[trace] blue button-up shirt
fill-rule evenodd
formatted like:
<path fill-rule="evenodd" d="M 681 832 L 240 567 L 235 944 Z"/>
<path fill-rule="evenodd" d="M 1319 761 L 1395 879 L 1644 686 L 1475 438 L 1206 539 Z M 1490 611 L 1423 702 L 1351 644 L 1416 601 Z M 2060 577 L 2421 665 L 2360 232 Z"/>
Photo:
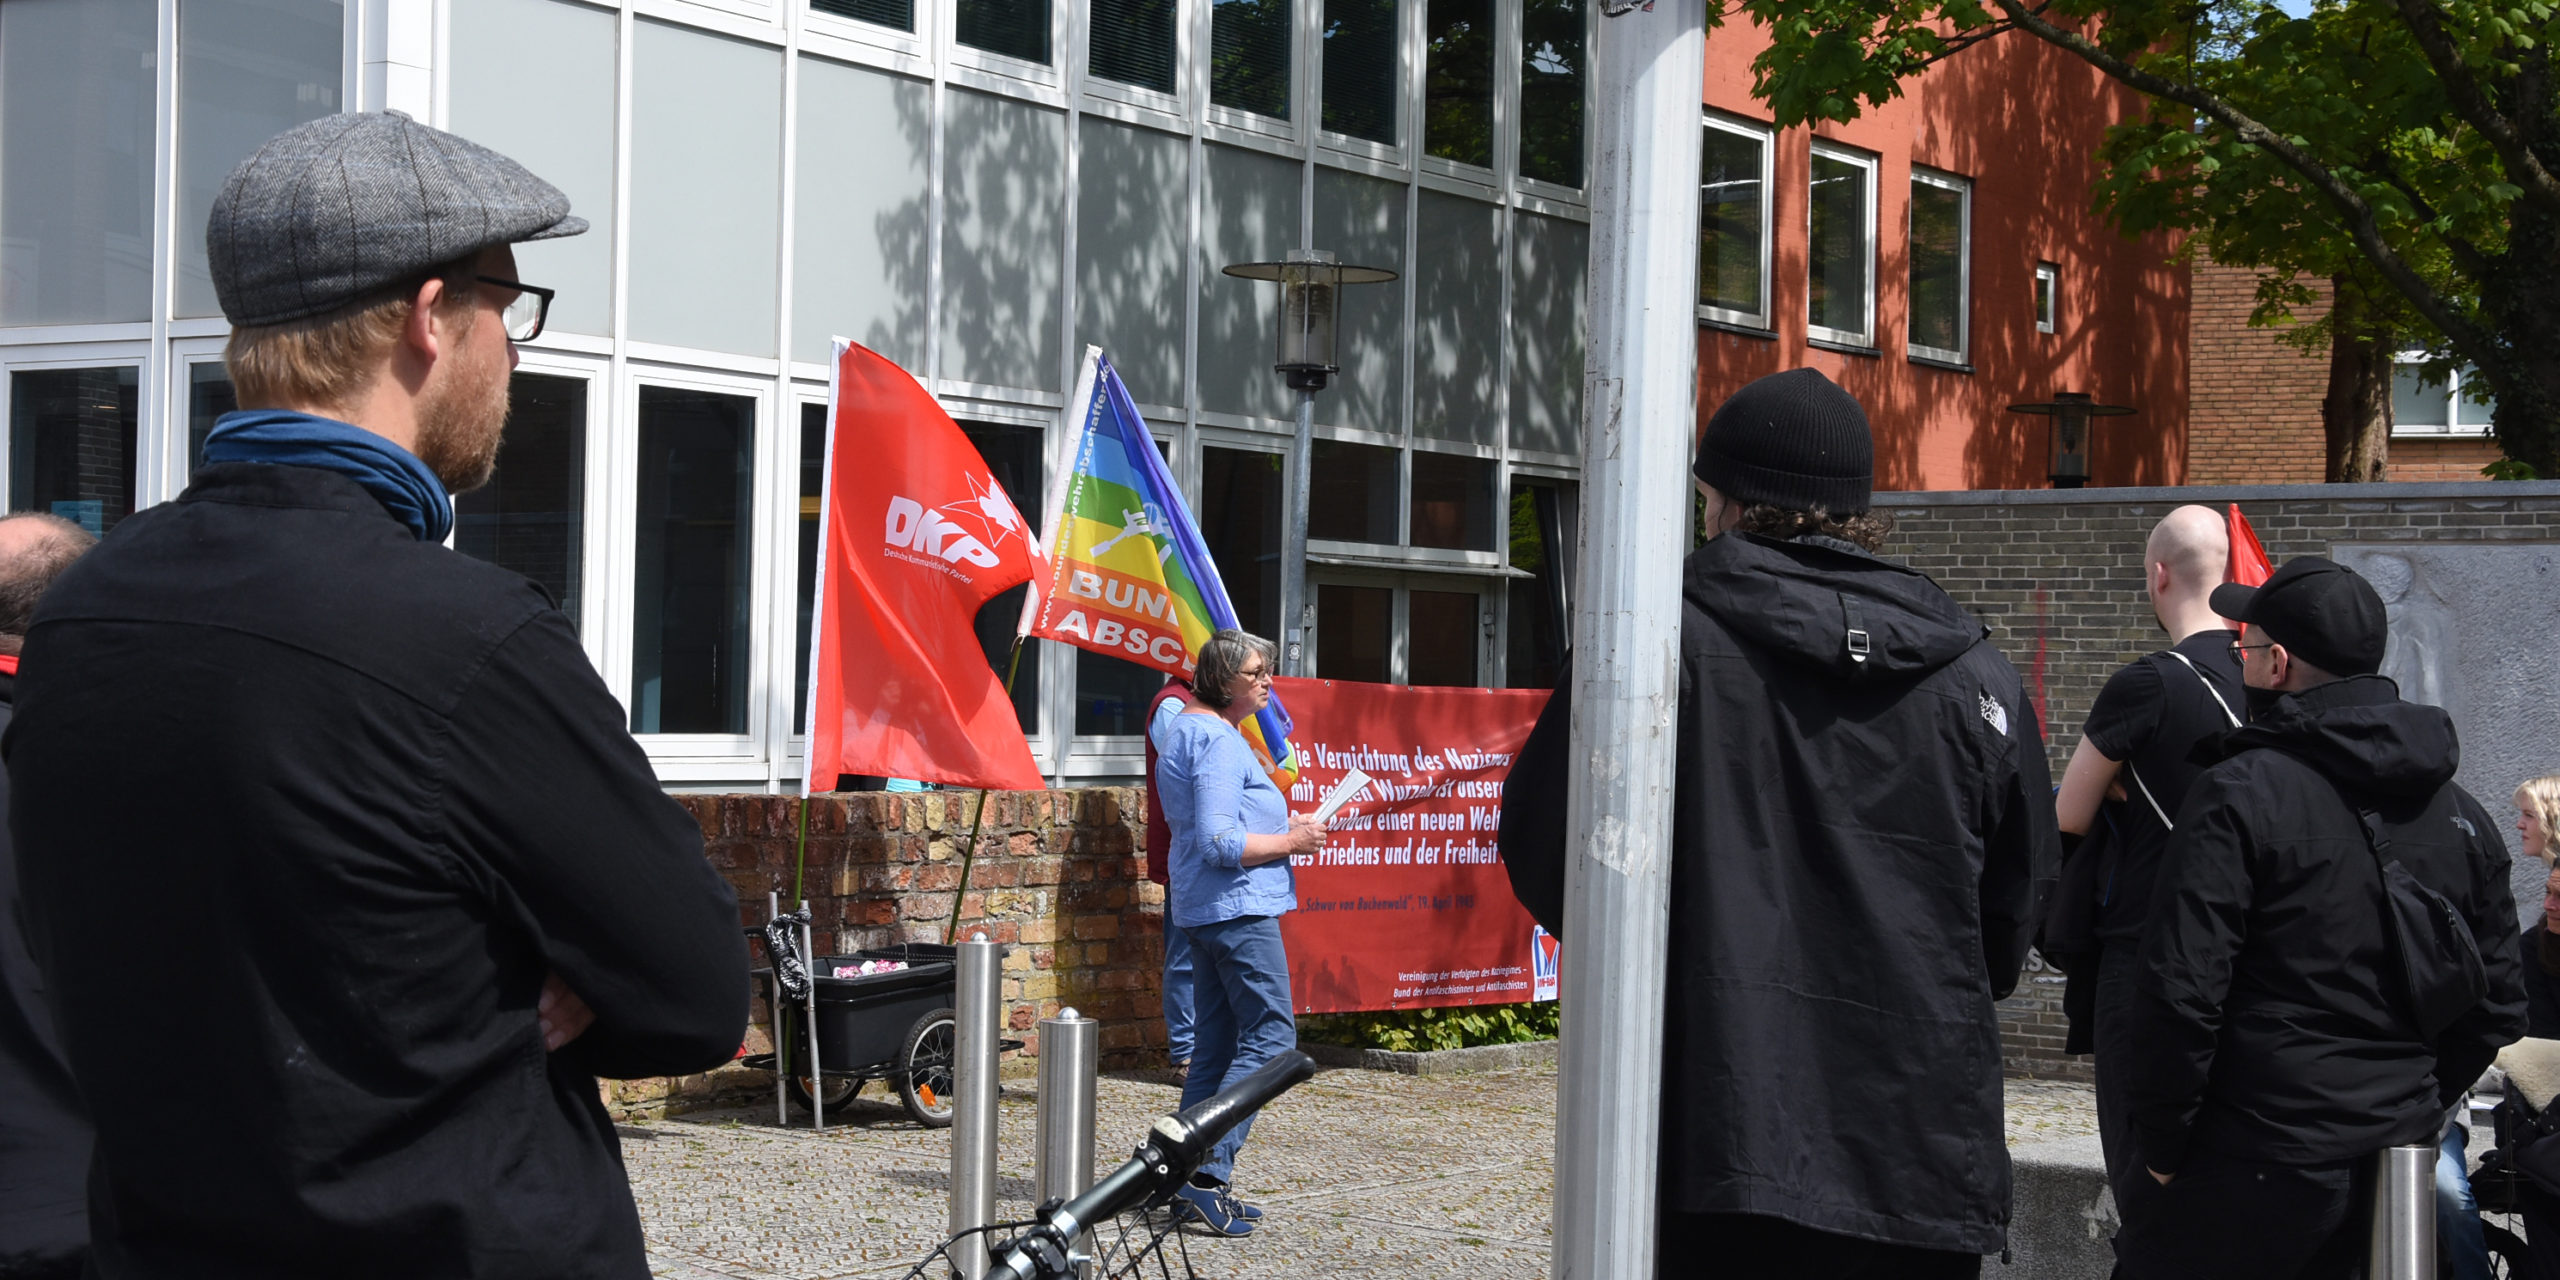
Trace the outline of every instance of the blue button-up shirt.
<path fill-rule="evenodd" d="M 1176 927 L 1189 928 L 1247 916 L 1274 916 L 1295 910 L 1294 879 L 1286 858 L 1249 868 L 1242 862 L 1247 834 L 1285 834 L 1289 826 L 1287 800 L 1267 776 L 1240 731 L 1216 715 L 1177 713 L 1169 706 L 1149 728 L 1159 754 L 1156 803 L 1162 806 L 1171 832 L 1169 912 Z"/>

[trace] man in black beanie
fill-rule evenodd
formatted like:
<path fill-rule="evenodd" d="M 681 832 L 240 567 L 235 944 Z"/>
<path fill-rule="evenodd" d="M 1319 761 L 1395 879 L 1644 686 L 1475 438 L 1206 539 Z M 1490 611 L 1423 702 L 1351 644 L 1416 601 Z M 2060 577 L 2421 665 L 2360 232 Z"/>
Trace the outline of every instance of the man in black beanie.
<path fill-rule="evenodd" d="M 1749 383 L 1710 418 L 1694 464 L 1710 537 L 1685 563 L 1661 1142 L 1659 1275 L 1731 1277 L 1968 1277 L 2005 1244 L 2010 1202 L 1996 1001 L 2015 987 L 2059 852 L 2041 731 L 2014 669 L 1986 640 L 1986 629 L 1924 575 L 1873 555 L 1891 521 L 1871 510 L 1872 438 L 1859 403 L 1815 370 L 1794 370 Z M 1551 932 L 1562 923 L 1570 674 L 1565 676 L 1510 773 L 1500 842 L 1517 894 Z"/>
<path fill-rule="evenodd" d="M 2442 709 L 2406 702 L 2379 670 L 2388 631 L 2383 601 L 2356 573 L 2320 557 L 2289 561 L 2258 588 L 2227 584 L 2211 593 L 2212 610 L 2249 628 L 2239 642 L 2250 722 L 2219 740 L 2220 760 L 2189 788 L 2162 860 L 2134 983 L 2127 1087 L 2137 1159 L 2148 1175 L 2120 1179 L 2119 1264 L 2133 1278 L 2347 1276 L 2365 1257 L 2375 1153 L 2391 1145 L 2435 1144 L 2448 1110 L 2528 1024 L 2508 855 L 2494 819 L 2453 780 L 2460 752 L 2452 720 Z"/>

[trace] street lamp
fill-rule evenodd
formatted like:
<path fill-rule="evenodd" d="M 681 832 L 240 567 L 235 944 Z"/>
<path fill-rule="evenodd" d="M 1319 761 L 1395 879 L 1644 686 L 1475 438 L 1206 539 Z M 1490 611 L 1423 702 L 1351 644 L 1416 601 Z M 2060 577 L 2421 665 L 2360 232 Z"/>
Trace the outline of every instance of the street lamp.
<path fill-rule="evenodd" d="M 1313 397 L 1338 370 L 1336 346 L 1340 290 L 1343 285 L 1382 283 L 1398 279 L 1394 270 L 1340 263 L 1330 251 L 1294 250 L 1283 261 L 1238 263 L 1222 268 L 1225 275 L 1281 284 L 1275 369 L 1299 395 L 1291 469 L 1291 495 L 1282 556 L 1281 612 L 1284 631 L 1282 673 L 1303 676 L 1307 535 L 1309 507 Z"/>
<path fill-rule="evenodd" d="M 2049 402 L 2014 404 L 2008 407 L 2010 412 L 2052 417 L 2050 480 L 2057 489 L 2085 488 L 2090 475 L 2088 458 L 2091 418 L 2129 415 L 2135 412 L 2134 407 L 2094 403 L 2091 394 L 2061 391 Z"/>

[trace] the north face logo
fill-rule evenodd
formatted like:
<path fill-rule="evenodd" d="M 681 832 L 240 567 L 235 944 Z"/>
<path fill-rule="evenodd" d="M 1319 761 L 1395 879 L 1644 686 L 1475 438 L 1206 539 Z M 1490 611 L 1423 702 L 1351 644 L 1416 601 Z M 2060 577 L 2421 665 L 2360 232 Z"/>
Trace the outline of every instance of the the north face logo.
<path fill-rule="evenodd" d="M 886 540 L 891 548 L 908 549 L 955 564 L 963 560 L 982 567 L 995 567 L 999 557 L 977 537 L 966 532 L 936 511 L 906 497 L 893 497 L 887 509 Z"/>
<path fill-rule="evenodd" d="M 1983 720 L 1997 733 L 2004 736 L 2009 732 L 2008 715 L 2003 704 L 1986 691 L 1979 694 L 1979 712 Z"/>

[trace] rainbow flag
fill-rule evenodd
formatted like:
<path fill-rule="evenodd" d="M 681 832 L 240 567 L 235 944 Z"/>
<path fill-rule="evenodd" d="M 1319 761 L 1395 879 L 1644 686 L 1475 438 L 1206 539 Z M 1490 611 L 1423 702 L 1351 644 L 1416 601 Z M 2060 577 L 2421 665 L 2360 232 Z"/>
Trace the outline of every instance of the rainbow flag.
<path fill-rule="evenodd" d="M 1067 414 L 1068 461 L 1053 468 L 1044 524 L 1049 560 L 1027 633 L 1106 654 L 1189 679 L 1202 645 L 1219 629 L 1237 627 L 1237 615 L 1193 518 L 1130 395 L 1099 347 L 1088 347 Z M 1243 730 L 1274 782 L 1285 791 L 1296 780 L 1299 762 L 1288 738 L 1294 725 L 1276 696 Z"/>

